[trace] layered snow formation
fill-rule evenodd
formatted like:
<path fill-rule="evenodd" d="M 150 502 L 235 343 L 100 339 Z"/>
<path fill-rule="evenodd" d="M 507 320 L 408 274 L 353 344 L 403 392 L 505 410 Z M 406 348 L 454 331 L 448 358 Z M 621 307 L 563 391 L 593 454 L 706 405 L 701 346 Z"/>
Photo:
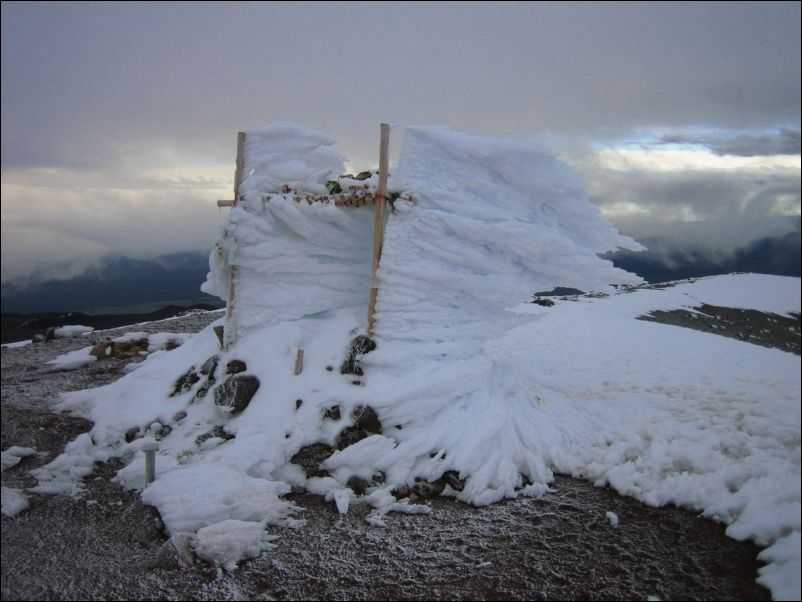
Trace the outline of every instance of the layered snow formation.
<path fill-rule="evenodd" d="M 38 474 L 40 492 L 77 494 L 93 463 L 118 455 L 128 462 L 116 478 L 127 487 L 143 488 L 143 501 L 157 507 L 171 536 L 190 532 L 211 561 L 228 568 L 270 546 L 255 533 L 263 526 L 300 526 L 295 506 L 284 498 L 296 486 L 326 497 L 343 513 L 356 503 L 374 507 L 367 522 L 380 528 L 389 512 L 427 513 L 430 508 L 401 492 L 430 490 L 478 505 L 520 495 L 545 496 L 555 471 L 582 477 L 653 505 L 677 504 L 728 524 L 728 534 L 767 546 L 760 579 L 778 599 L 800 598 L 800 357 L 703 332 L 635 319 L 654 310 L 693 308 L 705 303 L 783 313 L 800 310 L 799 279 L 751 275 L 715 277 L 664 289 L 613 289 L 608 285 L 639 282 L 595 255 L 616 247 L 637 248 L 638 244 L 617 234 L 588 201 L 575 175 L 536 143 L 473 137 L 438 128 L 408 128 L 393 187 L 411 193 L 412 203 L 397 199 L 388 217 L 380 277 L 375 349 L 359 358 L 364 375 L 339 373 L 351 339 L 364 332 L 370 273 L 373 210 L 293 200 L 301 188 L 320 194 L 343 167 L 325 136 L 284 123 L 248 133 L 241 201 L 232 211 L 213 255 L 205 290 L 227 298 L 230 267 L 236 265 L 234 318 L 238 331 L 235 345 L 222 352 L 211 325 L 174 351 L 153 353 L 133 372 L 106 387 L 64 394 L 61 407 L 84 413 L 95 425 Z M 214 402 L 224 383 L 241 376 L 259 380 L 250 402 L 236 411 Z M 526 303 L 533 293 L 556 285 L 609 293 L 558 300 L 552 308 Z M 158 442 L 155 482 L 145 487 L 143 447 Z M 294 375 L 296 351 L 304 348 L 303 372 Z M 232 536 L 222 527 L 234 524 L 243 528 Z"/>
<path fill-rule="evenodd" d="M 232 210 L 211 258 L 212 269 L 202 290 L 227 301 L 231 266 L 238 267 L 235 278 L 236 296 L 233 311 L 233 322 L 228 325 L 243 335 L 265 326 L 343 307 L 364 306 L 370 283 L 373 211 L 370 207 L 344 209 L 328 203 L 298 202 L 292 199 L 299 191 L 327 195 L 327 181 L 335 181 L 344 171 L 345 158 L 329 148 L 333 141 L 317 132 L 289 124 L 278 124 L 247 132 L 244 157 L 243 176 L 239 187 L 240 201 Z"/>

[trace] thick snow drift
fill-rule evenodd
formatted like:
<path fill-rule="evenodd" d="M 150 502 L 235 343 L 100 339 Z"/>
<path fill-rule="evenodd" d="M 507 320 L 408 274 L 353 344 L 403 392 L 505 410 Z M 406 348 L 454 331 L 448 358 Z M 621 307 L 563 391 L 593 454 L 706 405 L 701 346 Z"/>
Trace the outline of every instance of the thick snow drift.
<path fill-rule="evenodd" d="M 340 373 L 350 339 L 363 332 L 369 287 L 373 214 L 371 209 L 292 200 L 297 189 L 321 193 L 342 168 L 342 158 L 328 150 L 329 139 L 310 130 L 282 124 L 248 133 L 241 201 L 233 210 L 216 247 L 205 290 L 227 298 L 230 266 L 237 266 L 233 320 L 238 330 L 235 346 L 223 353 L 210 326 L 174 351 L 153 353 L 137 370 L 109 386 L 66 394 L 61 407 L 83 411 L 96 425 L 39 473 L 39 492 L 77 492 L 93 461 L 119 455 L 131 459 L 117 478 L 129 487 L 144 487 L 143 446 L 158 438 L 157 479 L 143 491 L 143 500 L 158 507 L 171 534 L 196 532 L 213 561 L 227 567 L 265 547 L 261 539 L 230 547 L 222 521 L 299 526 L 293 506 L 282 498 L 295 485 L 327 497 L 343 513 L 355 502 L 374 505 L 369 521 L 379 527 L 388 511 L 427 512 L 427 507 L 398 497 L 404 488 L 425 487 L 479 505 L 518 495 L 543 495 L 554 470 L 584 477 L 654 505 L 676 503 L 730 524 L 729 534 L 768 545 L 762 580 L 777 597 L 799 597 L 800 467 L 800 360 L 796 356 L 709 334 L 634 319 L 653 310 L 695 307 L 703 302 L 799 312 L 799 279 L 746 275 L 712 278 L 663 290 L 616 291 L 608 285 L 640 281 L 596 256 L 615 247 L 639 248 L 635 242 L 616 233 L 587 199 L 574 173 L 535 143 L 473 137 L 438 128 L 409 128 L 393 187 L 411 192 L 413 202 L 397 200 L 388 218 L 380 278 L 375 350 L 359 358 L 365 375 Z M 558 286 L 612 293 L 543 307 L 525 303 L 533 292 Z M 218 393 L 234 379 L 252 384 L 246 407 L 215 404 Z M 292 372 L 298 348 L 305 349 L 302 374 Z"/>

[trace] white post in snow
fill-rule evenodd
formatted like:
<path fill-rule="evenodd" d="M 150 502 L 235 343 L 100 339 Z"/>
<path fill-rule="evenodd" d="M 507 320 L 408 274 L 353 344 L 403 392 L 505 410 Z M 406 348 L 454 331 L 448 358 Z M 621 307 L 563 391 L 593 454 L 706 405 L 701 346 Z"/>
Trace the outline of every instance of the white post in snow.
<path fill-rule="evenodd" d="M 147 486 L 155 480 L 155 453 L 158 449 L 158 444 L 154 442 L 150 443 L 146 443 L 142 448 L 145 454 L 145 485 Z"/>

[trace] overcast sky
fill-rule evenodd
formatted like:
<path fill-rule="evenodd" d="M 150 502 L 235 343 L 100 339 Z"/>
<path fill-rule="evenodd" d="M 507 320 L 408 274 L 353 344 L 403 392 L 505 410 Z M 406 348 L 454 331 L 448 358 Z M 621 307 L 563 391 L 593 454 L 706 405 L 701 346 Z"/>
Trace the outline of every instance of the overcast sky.
<path fill-rule="evenodd" d="M 800 214 L 800 6 L 799 2 L 541 3 L 337 3 L 85 3 L 2 3 L 2 280 L 45 266 L 115 252 L 139 257 L 210 247 L 223 216 L 214 201 L 232 194 L 236 131 L 284 119 L 311 126 L 339 140 L 338 148 L 357 168 L 377 164 L 378 124 L 441 124 L 472 133 L 542 139 L 582 174 L 591 197 L 620 228 L 637 235 L 660 230 L 666 222 L 708 221 L 723 246 L 771 231 L 776 217 Z M 392 130 L 396 156 L 404 130 Z"/>

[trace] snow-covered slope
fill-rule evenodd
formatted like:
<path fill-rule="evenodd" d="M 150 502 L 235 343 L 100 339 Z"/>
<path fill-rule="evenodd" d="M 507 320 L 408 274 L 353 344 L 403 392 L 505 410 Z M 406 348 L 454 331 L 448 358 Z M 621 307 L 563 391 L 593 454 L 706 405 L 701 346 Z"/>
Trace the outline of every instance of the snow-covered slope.
<path fill-rule="evenodd" d="M 371 209 L 296 202 L 283 186 L 322 190 L 342 162 L 326 148 L 331 141 L 316 133 L 284 124 L 249 134 L 242 202 L 233 210 L 215 251 L 206 290 L 226 296 L 228 268 L 237 265 L 236 345 L 222 353 L 210 326 L 174 351 L 153 353 L 135 372 L 106 387 L 66 394 L 61 407 L 83 411 L 96 425 L 39 474 L 41 491 L 73 491 L 96 459 L 131 456 L 118 478 L 129 487 L 144 487 L 143 445 L 158 437 L 157 480 L 143 490 L 143 500 L 158 507 L 170 533 L 193 532 L 229 520 L 241 521 L 251 554 L 254 534 L 266 524 L 296 524 L 292 505 L 281 497 L 296 485 L 329 498 L 342 513 L 358 499 L 376 507 L 369 521 L 380 526 L 387 511 L 426 512 L 427 507 L 396 498 L 404 486 L 447 479 L 441 493 L 478 505 L 518 495 L 542 495 L 555 470 L 588 478 L 654 505 L 673 503 L 690 507 L 729 524 L 731 536 L 770 545 L 761 579 L 778 598 L 799 597 L 800 360 L 794 355 L 704 333 L 634 319 L 650 311 L 701 305 L 746 306 L 778 312 L 799 311 L 799 279 L 748 275 L 712 278 L 661 290 L 616 291 L 608 285 L 639 281 L 595 255 L 617 247 L 637 248 L 638 244 L 617 234 L 586 198 L 574 174 L 535 143 L 472 137 L 437 128 L 409 128 L 394 186 L 411 192 L 414 202 L 398 201 L 388 219 L 380 279 L 375 350 L 360 358 L 364 376 L 340 373 L 350 339 L 363 332 L 370 277 Z M 258 379 L 259 385 L 246 408 L 238 413 L 214 403 L 230 361 L 245 362 L 244 375 Z M 610 296 L 583 297 L 544 307 L 525 303 L 533 292 L 557 286 L 609 292 Z M 295 455 L 318 443 L 341 448 L 321 463 L 330 476 L 306 475 Z M 361 440 L 342 440 L 369 406 L 378 419 Z M 293 366 L 298 348 L 304 349 L 303 373 L 295 376 Z M 354 476 L 367 482 L 367 495 L 357 498 Z M 214 550 L 214 529 L 203 532 L 205 549 Z"/>

